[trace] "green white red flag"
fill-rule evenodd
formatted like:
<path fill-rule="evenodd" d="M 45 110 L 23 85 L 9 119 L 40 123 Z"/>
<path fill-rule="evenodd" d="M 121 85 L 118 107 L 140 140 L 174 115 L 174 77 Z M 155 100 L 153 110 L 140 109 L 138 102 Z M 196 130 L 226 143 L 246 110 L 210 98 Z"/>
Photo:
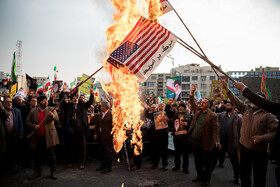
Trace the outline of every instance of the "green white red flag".
<path fill-rule="evenodd" d="M 43 85 L 42 84 L 38 85 L 38 86 L 36 90 L 36 94 L 38 94 L 39 91 L 43 91 Z"/>
<path fill-rule="evenodd" d="M 51 84 L 49 77 L 48 75 L 48 77 L 45 85 L 44 92 L 44 93 L 50 90 Z"/>

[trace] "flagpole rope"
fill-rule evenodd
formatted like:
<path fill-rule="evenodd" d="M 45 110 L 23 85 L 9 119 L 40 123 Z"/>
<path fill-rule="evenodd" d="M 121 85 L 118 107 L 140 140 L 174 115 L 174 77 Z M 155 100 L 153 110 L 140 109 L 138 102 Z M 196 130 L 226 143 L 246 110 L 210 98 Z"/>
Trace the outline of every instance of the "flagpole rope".
<path fill-rule="evenodd" d="M 207 57 L 198 43 L 190 31 L 186 25 L 177 12 L 174 8 L 169 1 L 167 1 L 168 3 L 174 11 L 175 13 L 178 17 L 184 26 L 191 36 L 199 48 L 202 53 L 203 53 L 204 57 L 206 57 L 207 59 Z"/>
<path fill-rule="evenodd" d="M 70 91 L 67 95 L 65 95 L 61 101 L 54 107 L 53 108 L 50 112 L 52 112 L 63 102 L 65 98 L 69 96 L 73 91 L 74 90 L 81 86 L 82 84 L 88 80 L 97 73 L 103 68 L 103 66 L 101 67 L 86 79 L 85 80 L 81 82 L 77 85 L 71 90 Z M 39 128 L 32 131 L 27 137 L 28 139 L 32 137 L 32 136 L 41 126 L 49 117 L 49 115 L 47 115 L 39 125 Z"/>

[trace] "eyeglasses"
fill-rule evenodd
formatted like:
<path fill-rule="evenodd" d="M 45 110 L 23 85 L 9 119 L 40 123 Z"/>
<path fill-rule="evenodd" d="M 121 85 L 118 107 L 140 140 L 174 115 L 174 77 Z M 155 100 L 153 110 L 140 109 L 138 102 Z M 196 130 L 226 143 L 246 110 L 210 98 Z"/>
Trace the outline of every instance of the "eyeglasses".
<path fill-rule="evenodd" d="M 12 103 L 12 101 L 6 101 L 3 103 Z"/>

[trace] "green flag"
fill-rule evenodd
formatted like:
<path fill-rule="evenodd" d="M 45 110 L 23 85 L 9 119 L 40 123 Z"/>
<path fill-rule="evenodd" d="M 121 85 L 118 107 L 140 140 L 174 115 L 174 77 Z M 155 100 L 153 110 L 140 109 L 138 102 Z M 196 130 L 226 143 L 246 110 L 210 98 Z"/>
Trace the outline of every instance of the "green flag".
<path fill-rule="evenodd" d="M 76 77 L 74 81 L 70 83 L 70 86 L 71 88 L 76 85 Z"/>
<path fill-rule="evenodd" d="M 17 79 L 16 74 L 16 60 L 15 51 L 13 54 L 13 59 L 11 73 L 11 81 L 15 81 Z"/>
<path fill-rule="evenodd" d="M 271 93 L 269 87 L 267 87 L 267 91 L 268 95 L 267 93 L 268 97 L 267 100 L 273 101 L 272 100 L 272 98 Z"/>
<path fill-rule="evenodd" d="M 57 71 L 56 67 L 55 65 L 53 71 Z"/>

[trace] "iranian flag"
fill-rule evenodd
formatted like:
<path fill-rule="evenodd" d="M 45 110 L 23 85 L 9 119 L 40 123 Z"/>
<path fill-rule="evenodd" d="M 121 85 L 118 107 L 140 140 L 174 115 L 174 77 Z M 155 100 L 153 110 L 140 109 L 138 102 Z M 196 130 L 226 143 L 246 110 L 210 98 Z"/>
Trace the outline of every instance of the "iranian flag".
<path fill-rule="evenodd" d="M 17 77 L 16 76 L 16 56 L 14 51 L 13 55 L 13 59 L 11 73 L 11 81 L 16 81 Z"/>
<path fill-rule="evenodd" d="M 48 91 L 49 89 L 50 91 L 51 83 L 49 77 L 48 75 L 48 77 L 45 85 L 44 92 L 44 93 Z"/>
<path fill-rule="evenodd" d="M 95 85 L 94 88 L 94 94 L 97 98 L 99 95 L 99 91 L 97 87 Z"/>
<path fill-rule="evenodd" d="M 159 102 L 157 103 L 163 103 L 163 98 L 162 100 L 161 96 L 158 96 Z"/>
<path fill-rule="evenodd" d="M 53 70 L 54 72 L 54 81 L 57 81 L 57 75 L 58 71 L 55 65 Z"/>
<path fill-rule="evenodd" d="M 10 81 L 10 77 L 9 74 L 8 74 L 6 79 L 4 80 L 2 84 L 4 85 L 8 85 L 6 84 Z"/>
<path fill-rule="evenodd" d="M 39 91 L 43 91 L 43 85 L 42 84 L 38 85 L 38 86 L 36 90 L 36 94 L 38 94 Z"/>

